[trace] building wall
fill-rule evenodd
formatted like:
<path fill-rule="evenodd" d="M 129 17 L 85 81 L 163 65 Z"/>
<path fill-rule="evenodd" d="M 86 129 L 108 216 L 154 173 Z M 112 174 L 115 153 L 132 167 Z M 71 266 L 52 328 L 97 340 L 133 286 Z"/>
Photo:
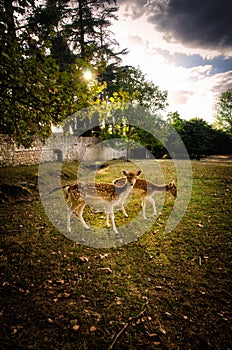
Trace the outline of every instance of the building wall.
<path fill-rule="evenodd" d="M 126 155 L 125 151 L 117 150 L 102 145 L 97 138 L 91 137 L 77 137 L 72 135 L 66 136 L 62 134 L 53 134 L 44 145 L 38 140 L 29 148 L 24 148 L 23 146 L 19 146 L 7 135 L 0 135 L 0 167 L 9 166 L 27 165 L 38 164 L 41 162 L 64 161 L 84 160 L 85 161 L 103 161 L 115 158 L 125 157 Z"/>

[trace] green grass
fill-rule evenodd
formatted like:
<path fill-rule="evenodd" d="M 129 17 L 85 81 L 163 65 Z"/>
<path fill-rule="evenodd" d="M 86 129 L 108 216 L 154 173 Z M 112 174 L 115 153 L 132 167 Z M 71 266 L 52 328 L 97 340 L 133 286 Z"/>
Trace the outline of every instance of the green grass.
<path fill-rule="evenodd" d="M 231 329 L 231 254 L 232 163 L 192 162 L 193 178 L 192 196 L 186 212 L 178 226 L 169 233 L 165 233 L 165 226 L 173 207 L 174 201 L 170 194 L 166 194 L 162 211 L 157 221 L 152 219 L 149 203 L 147 208 L 151 223 L 147 231 L 131 243 L 110 248 L 94 248 L 74 242 L 63 235 L 50 221 L 41 203 L 37 188 L 38 167 L 34 166 L 28 167 L 4 168 L 0 169 L 1 263 L 1 299 L 0 314 L 1 318 L 0 349 L 8 350 L 43 349 L 83 349 L 87 350 L 124 349 L 175 349 L 186 350 L 212 349 L 228 350 L 232 348 Z M 95 213 L 87 207 L 84 216 L 93 228 L 85 233 L 73 217 L 72 224 L 74 232 L 77 226 L 88 245 L 88 235 L 100 234 L 105 225 L 105 218 L 103 213 Z M 136 169 L 143 164 L 110 162 L 107 166 L 97 171 L 96 181 L 111 181 L 120 175 L 120 169 Z M 65 164 L 62 169 L 62 184 L 75 182 L 79 164 Z M 159 161 L 165 183 L 177 178 L 172 161 Z M 130 217 L 141 216 L 139 197 L 132 196 L 127 208 Z M 115 219 L 121 233 L 130 219 L 125 219 L 118 210 Z M 158 164 L 151 163 L 150 172 L 160 182 L 159 174 L 153 171 Z M 53 164 L 50 176 L 45 181 L 51 181 L 58 164 Z M 104 230 L 105 241 L 114 234 Z M 65 212 L 57 214 L 57 228 L 61 219 L 58 215 L 65 216 Z M 27 186 L 22 186 L 22 182 L 27 182 Z"/>

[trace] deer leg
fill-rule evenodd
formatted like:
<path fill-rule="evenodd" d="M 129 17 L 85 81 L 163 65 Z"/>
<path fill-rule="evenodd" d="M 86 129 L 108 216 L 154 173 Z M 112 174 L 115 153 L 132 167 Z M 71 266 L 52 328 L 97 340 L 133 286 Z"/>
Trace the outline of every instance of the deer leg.
<path fill-rule="evenodd" d="M 115 224 L 114 217 L 114 209 L 113 207 L 109 207 L 107 208 L 106 209 L 106 218 L 108 215 L 108 220 L 110 216 L 111 219 L 112 225 L 112 226 L 114 233 L 119 233 Z"/>
<path fill-rule="evenodd" d="M 78 217 L 80 220 L 84 228 L 88 230 L 89 228 L 89 227 L 85 221 L 83 217 L 83 211 L 86 204 L 84 201 L 79 205 L 77 212 L 78 216 Z"/>
<path fill-rule="evenodd" d="M 77 205 L 73 205 L 69 208 L 67 210 L 67 231 L 70 232 L 71 232 L 71 228 L 70 223 L 71 216 L 74 211 L 76 212 L 78 217 L 82 224 L 85 229 L 89 229 L 89 227 L 86 223 L 82 216 L 85 205 L 85 202 L 83 201 Z"/>
<path fill-rule="evenodd" d="M 127 218 L 128 218 L 128 215 L 125 209 L 124 205 L 124 201 L 123 200 L 121 207 L 123 215 Z"/>
<path fill-rule="evenodd" d="M 109 214 L 111 218 L 113 229 L 114 233 L 117 233 L 115 234 L 119 233 L 115 224 L 114 217 L 114 212 L 113 211 L 109 213 Z"/>
<path fill-rule="evenodd" d="M 72 208 L 68 207 L 70 208 L 67 208 L 67 232 L 71 232 L 70 222 L 71 216 L 73 212 Z"/>
<path fill-rule="evenodd" d="M 141 202 L 142 200 L 142 211 L 144 220 L 146 220 L 147 219 L 146 214 L 146 201 L 145 197 L 142 197 Z"/>
<path fill-rule="evenodd" d="M 152 197 L 148 197 L 148 199 L 152 205 L 153 207 L 153 215 L 156 216 L 157 216 L 157 213 L 156 204 L 153 198 Z"/>
<path fill-rule="evenodd" d="M 109 214 L 110 213 L 106 212 L 106 225 L 108 229 L 110 227 L 109 220 Z"/>

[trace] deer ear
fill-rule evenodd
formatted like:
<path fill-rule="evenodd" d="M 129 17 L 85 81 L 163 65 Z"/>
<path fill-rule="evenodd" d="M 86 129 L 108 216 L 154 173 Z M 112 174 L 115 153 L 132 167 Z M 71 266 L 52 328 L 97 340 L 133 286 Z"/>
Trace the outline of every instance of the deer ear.
<path fill-rule="evenodd" d="M 140 176 L 142 174 L 142 170 L 140 170 L 137 172 L 137 176 Z"/>
<path fill-rule="evenodd" d="M 127 171 L 123 169 L 122 172 L 123 175 L 127 176 L 128 174 L 128 172 Z"/>

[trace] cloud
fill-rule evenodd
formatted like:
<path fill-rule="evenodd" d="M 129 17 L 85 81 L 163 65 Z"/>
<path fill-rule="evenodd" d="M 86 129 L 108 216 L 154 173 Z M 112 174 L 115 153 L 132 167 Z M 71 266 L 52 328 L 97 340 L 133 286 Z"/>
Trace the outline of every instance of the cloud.
<path fill-rule="evenodd" d="M 231 25 L 232 1 L 228 0 L 176 0 L 119 0 L 119 23 L 115 24 L 115 32 L 120 43 L 129 48 L 129 54 L 123 58 L 123 63 L 139 66 L 149 79 L 153 81 L 162 90 L 168 90 L 169 111 L 178 111 L 183 118 L 188 119 L 198 116 L 204 118 L 209 122 L 213 122 L 214 108 L 215 103 L 221 93 L 232 87 L 232 34 Z"/>
<path fill-rule="evenodd" d="M 141 37 L 137 35 L 128 35 L 128 40 L 129 40 L 136 45 L 142 45 L 143 43 L 143 41 Z"/>
<path fill-rule="evenodd" d="M 186 68 L 190 68 L 200 66 L 212 66 L 212 68 L 210 74 L 213 75 L 219 73 L 227 72 L 228 71 L 232 69 L 232 58 L 226 58 L 222 55 L 217 56 L 212 58 L 206 58 L 199 54 L 191 54 L 180 52 L 172 52 L 165 49 L 158 48 L 154 48 L 153 51 L 154 54 L 162 55 L 165 59 L 167 63 L 175 63 L 176 66 L 178 66 Z"/>
<path fill-rule="evenodd" d="M 196 67 L 194 68 L 186 70 L 186 82 L 183 81 L 183 86 L 178 84 L 175 88 L 169 91 L 169 95 L 170 111 L 174 112 L 173 111 L 173 106 L 178 106 L 177 110 L 180 114 L 180 115 L 186 119 L 190 119 L 196 117 L 204 118 L 206 120 L 210 123 L 214 122 L 215 108 L 215 104 L 222 92 L 226 91 L 227 89 L 232 88 L 232 71 L 211 75 L 207 74 L 207 69 L 204 67 Z M 189 83 L 188 74 L 194 75 L 196 79 L 191 83 Z M 209 72 L 211 67 L 208 67 Z"/>
<path fill-rule="evenodd" d="M 171 98 L 176 101 L 174 102 L 177 103 L 179 105 L 185 105 L 190 97 L 191 97 L 192 94 L 191 91 L 179 90 L 177 91 L 172 91 L 172 93 Z"/>
<path fill-rule="evenodd" d="M 140 18 L 146 11 L 146 6 L 147 0 L 137 0 L 133 1 L 129 0 L 119 0 L 118 2 L 119 6 L 121 5 L 125 5 L 125 12 L 124 14 L 125 18 L 129 17 L 133 19 L 134 20 Z"/>
<path fill-rule="evenodd" d="M 185 47 L 210 49 L 219 51 L 223 54 L 227 54 L 232 55 L 232 34 L 231 25 L 232 19 L 231 15 L 232 11 L 232 0 L 226 0 L 152 0 L 148 1 L 138 0 L 132 2 L 128 0 L 120 0 L 118 4 L 124 4 L 131 9 L 130 15 L 135 18 L 147 14 L 149 22 L 152 23 L 157 31 L 161 32 L 165 40 L 170 43 L 182 43 Z"/>
<path fill-rule="evenodd" d="M 214 77 L 214 83 L 212 87 L 212 91 L 216 94 L 220 94 L 225 91 L 229 89 L 232 89 L 232 70 L 230 71 L 218 74 L 217 73 Z"/>

